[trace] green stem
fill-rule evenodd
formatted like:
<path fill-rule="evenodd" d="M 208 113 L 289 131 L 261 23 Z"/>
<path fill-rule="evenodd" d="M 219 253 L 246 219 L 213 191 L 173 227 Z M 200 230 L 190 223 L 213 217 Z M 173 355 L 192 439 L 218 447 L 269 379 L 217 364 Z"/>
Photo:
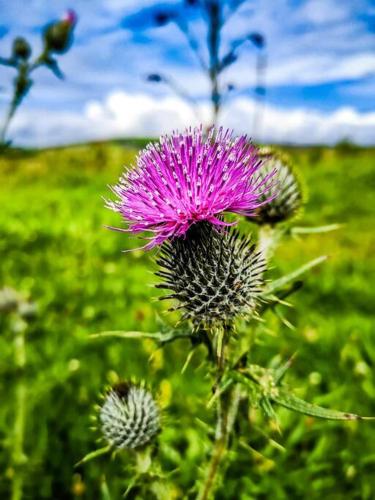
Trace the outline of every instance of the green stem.
<path fill-rule="evenodd" d="M 0 145 L 4 145 L 6 136 L 11 120 L 14 115 L 16 110 L 16 105 L 15 107 L 12 99 L 12 102 L 9 107 L 7 114 L 2 127 L 0 135 Z"/>
<path fill-rule="evenodd" d="M 214 446 L 212 451 L 211 458 L 205 479 L 197 498 L 197 500 L 207 500 L 213 496 L 216 488 L 216 480 L 221 467 L 222 462 L 228 449 L 228 444 L 230 435 L 237 417 L 239 403 L 241 398 L 241 388 L 237 383 L 233 388 L 228 398 L 228 394 L 221 394 L 218 399 L 217 408 L 217 420 Z"/>
<path fill-rule="evenodd" d="M 267 262 L 271 260 L 278 245 L 285 231 L 283 229 L 279 228 L 269 225 L 264 225 L 260 227 L 258 237 L 258 247 Z"/>
<path fill-rule="evenodd" d="M 12 462 L 15 470 L 12 482 L 11 500 L 21 500 L 24 480 L 24 472 L 23 468 L 27 462 L 27 458 L 24 452 L 24 441 L 26 414 L 26 402 L 27 392 L 25 378 L 24 374 L 26 363 L 25 334 L 25 328 L 22 324 L 15 333 L 14 342 L 14 361 L 17 372 L 17 380 L 15 390 L 15 415 L 13 431 L 13 439 Z"/>
<path fill-rule="evenodd" d="M 215 436 L 215 440 L 210 461 L 205 479 L 198 495 L 197 500 L 207 500 L 214 494 L 216 486 L 216 480 L 223 460 L 228 448 L 229 437 L 232 431 L 237 415 L 239 402 L 241 397 L 240 387 L 237 383 L 230 391 L 218 393 L 217 402 L 217 415 Z M 217 376 L 214 388 L 217 390 L 225 369 L 225 365 L 226 359 L 225 355 L 227 343 L 229 336 L 229 329 L 225 328 L 223 332 L 219 332 L 216 339 L 217 343 Z"/>

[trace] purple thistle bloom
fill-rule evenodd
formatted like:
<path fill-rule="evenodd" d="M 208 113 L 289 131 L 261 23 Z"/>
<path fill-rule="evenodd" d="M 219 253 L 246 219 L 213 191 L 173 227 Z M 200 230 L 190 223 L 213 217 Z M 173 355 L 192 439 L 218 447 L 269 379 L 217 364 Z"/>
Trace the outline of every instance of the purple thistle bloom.
<path fill-rule="evenodd" d="M 157 144 L 150 144 L 137 157 L 137 167 L 128 169 L 112 189 L 118 197 L 118 201 L 107 201 L 107 207 L 121 214 L 128 224 L 128 228 L 118 230 L 136 233 L 148 231 L 154 234 L 145 248 L 151 248 L 171 238 L 184 235 L 193 224 L 200 221 L 207 221 L 216 226 L 226 226 L 231 224 L 224 222 L 220 216 L 225 211 L 247 216 L 254 216 L 257 208 L 266 203 L 273 197 L 269 195 L 273 173 L 262 177 L 256 173 L 261 165 L 256 148 L 243 136 L 234 138 L 231 130 L 213 129 L 206 135 L 201 127 L 193 130 L 189 129 L 184 134 L 174 133 L 170 136 L 163 136 Z M 260 197 L 268 193 L 267 199 Z"/>

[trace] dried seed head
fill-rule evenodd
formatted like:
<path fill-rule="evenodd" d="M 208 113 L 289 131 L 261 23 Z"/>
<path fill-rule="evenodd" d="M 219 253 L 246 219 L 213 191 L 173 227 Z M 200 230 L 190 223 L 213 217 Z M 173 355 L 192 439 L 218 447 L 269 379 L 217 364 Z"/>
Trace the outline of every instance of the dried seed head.
<path fill-rule="evenodd" d="M 120 383 L 113 387 L 107 394 L 99 412 L 99 419 L 101 423 L 101 429 L 107 441 L 116 448 L 124 448 L 133 449 L 141 447 L 147 444 L 155 437 L 159 430 L 160 426 L 160 418 L 159 409 L 152 395 L 147 389 L 140 385 L 136 385 L 132 383 Z"/>
<path fill-rule="evenodd" d="M 286 158 L 274 153 L 268 147 L 260 151 L 259 156 L 262 159 L 263 165 L 259 171 L 259 178 L 263 179 L 272 172 L 276 171 L 273 179 L 276 185 L 276 189 L 277 195 L 267 203 L 261 205 L 257 210 L 257 216 L 248 219 L 259 224 L 275 224 L 292 218 L 296 216 L 300 210 L 303 204 L 303 196 L 301 184 L 294 170 Z M 265 200 L 270 198 L 270 192 L 266 192 L 262 195 Z"/>
<path fill-rule="evenodd" d="M 227 323 L 233 320 L 238 316 L 250 315 L 255 309 L 262 282 L 262 274 L 264 270 L 264 261 L 260 253 L 258 253 L 248 237 L 242 236 L 235 230 L 217 230 L 212 224 L 201 222 L 191 227 L 185 237 L 180 237 L 164 244 L 157 262 L 163 269 L 155 274 L 164 279 L 157 287 L 169 289 L 172 293 L 162 299 L 177 299 L 179 305 L 175 308 L 184 310 L 183 319 L 190 319 L 196 327 L 204 327 L 210 325 Z"/>

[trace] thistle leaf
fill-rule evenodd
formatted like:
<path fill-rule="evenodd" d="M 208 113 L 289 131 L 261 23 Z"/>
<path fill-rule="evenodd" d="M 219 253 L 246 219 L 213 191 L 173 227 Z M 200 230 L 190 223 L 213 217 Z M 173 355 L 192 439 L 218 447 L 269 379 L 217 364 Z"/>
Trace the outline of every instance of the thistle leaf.
<path fill-rule="evenodd" d="M 331 225 L 327 225 L 316 227 L 294 227 L 290 230 L 292 235 L 307 234 L 316 234 L 329 232 L 337 230 L 341 228 L 343 224 L 329 224 Z"/>
<path fill-rule="evenodd" d="M 104 447 L 91 452 L 85 455 L 80 461 L 75 464 L 75 468 L 76 467 L 80 466 L 98 457 L 108 453 L 113 449 L 111 445 L 108 445 Z"/>
<path fill-rule="evenodd" d="M 371 417 L 362 417 L 358 415 L 324 408 L 307 402 L 299 398 L 281 387 L 274 394 L 270 395 L 271 399 L 278 404 L 290 410 L 306 415 L 319 418 L 331 420 L 362 420 L 371 419 Z"/>
<path fill-rule="evenodd" d="M 312 260 L 290 273 L 270 283 L 265 289 L 263 296 L 269 296 L 276 292 L 275 291 L 280 289 L 289 283 L 293 281 L 306 272 L 311 269 L 319 265 L 327 259 L 327 256 L 321 256 Z"/>
<path fill-rule="evenodd" d="M 162 344 L 164 344 L 180 338 L 191 338 L 193 333 L 179 330 L 171 330 L 167 332 L 156 332 L 152 333 L 148 332 L 132 331 L 107 331 L 94 334 L 90 335 L 90 338 L 95 339 L 100 338 L 111 337 L 115 337 L 125 339 L 151 339 Z"/>
<path fill-rule="evenodd" d="M 274 369 L 274 378 L 275 382 L 277 385 L 281 382 L 287 371 L 289 369 L 293 362 L 297 354 L 296 351 L 285 363 L 281 365 Z"/>
<path fill-rule="evenodd" d="M 255 407 L 259 406 L 264 410 L 267 415 L 271 411 L 269 403 L 263 403 L 266 399 L 270 400 L 290 410 L 306 415 L 319 418 L 331 420 L 375 420 L 375 417 L 365 417 L 351 413 L 328 409 L 309 403 L 299 398 L 284 388 L 278 386 L 287 370 L 295 357 L 291 357 L 284 366 L 277 369 L 266 369 L 257 365 L 251 365 L 241 372 L 235 371 L 231 372 L 232 378 L 247 388 L 251 403 Z"/>

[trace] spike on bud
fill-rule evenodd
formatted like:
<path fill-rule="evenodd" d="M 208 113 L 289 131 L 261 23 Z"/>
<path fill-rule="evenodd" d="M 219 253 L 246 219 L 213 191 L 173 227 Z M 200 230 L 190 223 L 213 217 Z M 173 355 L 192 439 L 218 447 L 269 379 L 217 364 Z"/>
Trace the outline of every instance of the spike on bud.
<path fill-rule="evenodd" d="M 105 438 L 113 448 L 126 449 L 134 449 L 142 447 L 150 443 L 159 431 L 160 427 L 160 414 L 158 406 L 150 392 L 144 386 L 130 382 L 122 382 L 113 386 L 107 393 L 104 402 L 100 408 L 99 413 L 99 419 L 101 423 L 101 428 Z"/>

